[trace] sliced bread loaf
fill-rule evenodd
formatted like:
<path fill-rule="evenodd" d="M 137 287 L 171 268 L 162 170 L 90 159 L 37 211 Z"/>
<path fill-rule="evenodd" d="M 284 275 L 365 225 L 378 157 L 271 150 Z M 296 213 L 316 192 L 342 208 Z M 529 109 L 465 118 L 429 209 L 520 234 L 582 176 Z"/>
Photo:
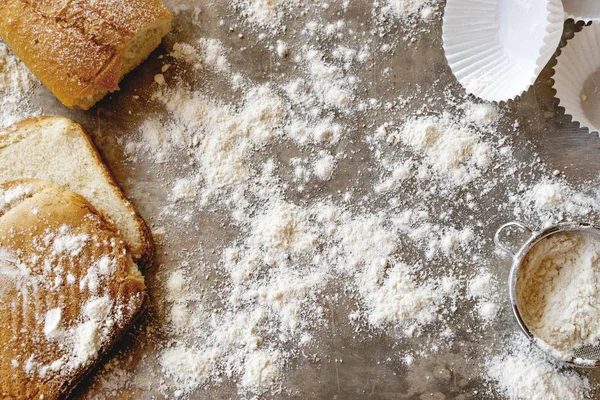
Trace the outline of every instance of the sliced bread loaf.
<path fill-rule="evenodd" d="M 34 180 L 20 180 L 0 184 L 0 399 L 40 399 L 53 400 L 65 398 L 80 380 L 96 365 L 102 354 L 109 350 L 145 309 L 146 299 L 144 279 L 133 261 L 124 241 L 115 228 L 81 196 L 53 183 Z"/>
<path fill-rule="evenodd" d="M 152 237 L 146 224 L 129 201 L 124 197 L 88 136 L 80 125 L 67 118 L 55 117 L 39 117 L 22 121 L 0 132 L 0 182 L 31 178 L 53 182 L 81 195 L 116 225 L 131 251 L 134 261 L 143 268 L 152 261 L 154 247 Z"/>

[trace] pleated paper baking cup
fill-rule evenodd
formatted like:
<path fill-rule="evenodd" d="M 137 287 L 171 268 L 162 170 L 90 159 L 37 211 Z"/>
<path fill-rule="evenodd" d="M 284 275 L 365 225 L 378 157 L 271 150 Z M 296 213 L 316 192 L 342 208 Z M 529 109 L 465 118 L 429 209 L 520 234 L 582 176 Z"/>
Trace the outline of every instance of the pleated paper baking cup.
<path fill-rule="evenodd" d="M 563 0 L 563 5 L 565 13 L 566 18 L 572 18 L 576 21 L 585 21 L 586 23 L 590 21 L 600 21 L 600 0 Z"/>
<path fill-rule="evenodd" d="M 582 128 L 587 127 L 591 132 L 600 132 L 600 89 L 600 41 L 600 23 L 593 23 L 592 25 L 584 27 L 582 31 L 577 33 L 566 45 L 558 58 L 554 76 L 554 87 L 560 106 L 565 108 L 565 113 L 572 116 L 573 122 L 579 122 Z"/>
<path fill-rule="evenodd" d="M 443 26 L 443 41 L 445 54 L 453 73 L 469 93 L 488 101 L 504 101 L 515 98 L 530 87 L 554 53 L 561 39 L 564 20 L 564 9 L 560 0 L 448 0 L 446 5 Z"/>

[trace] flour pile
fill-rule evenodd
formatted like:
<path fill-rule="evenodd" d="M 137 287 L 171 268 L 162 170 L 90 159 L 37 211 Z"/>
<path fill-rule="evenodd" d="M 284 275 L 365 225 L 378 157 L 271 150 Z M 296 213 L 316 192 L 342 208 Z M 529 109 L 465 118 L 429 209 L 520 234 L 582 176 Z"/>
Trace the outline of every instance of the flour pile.
<path fill-rule="evenodd" d="M 523 336 L 519 332 L 519 336 L 512 336 L 505 345 L 509 348 L 506 355 L 492 357 L 486 364 L 488 377 L 499 384 L 498 391 L 511 399 L 522 400 L 566 399 L 573 400 L 587 398 L 589 394 L 590 384 L 587 378 L 581 376 L 575 370 L 564 370 L 549 360 Z"/>
<path fill-rule="evenodd" d="M 240 387 L 260 391 L 273 386 L 282 375 L 286 360 L 299 355 L 313 341 L 313 337 L 326 322 L 322 301 L 323 293 L 334 288 L 339 278 L 348 280 L 363 308 L 350 315 L 363 315 L 367 323 L 376 328 L 401 327 L 408 332 L 415 332 L 436 321 L 444 321 L 447 317 L 440 309 L 454 296 L 458 283 L 452 276 L 419 284 L 417 277 L 423 270 L 423 264 L 409 265 L 397 255 L 400 244 L 397 229 L 378 216 L 355 216 L 331 204 L 317 204 L 313 207 L 301 208 L 277 198 L 277 194 L 272 194 L 248 221 L 249 228 L 241 234 L 245 239 L 224 250 L 221 267 L 230 284 L 221 291 L 222 307 L 206 309 L 195 305 L 200 295 L 189 282 L 194 280 L 185 271 L 176 271 L 167 278 L 166 302 L 171 305 L 166 318 L 171 321 L 172 338 L 179 343 L 198 343 L 192 346 L 179 344 L 165 350 L 160 361 L 165 371 L 185 390 L 194 388 L 206 382 L 215 382 L 223 372 L 228 371 L 240 377 Z"/>

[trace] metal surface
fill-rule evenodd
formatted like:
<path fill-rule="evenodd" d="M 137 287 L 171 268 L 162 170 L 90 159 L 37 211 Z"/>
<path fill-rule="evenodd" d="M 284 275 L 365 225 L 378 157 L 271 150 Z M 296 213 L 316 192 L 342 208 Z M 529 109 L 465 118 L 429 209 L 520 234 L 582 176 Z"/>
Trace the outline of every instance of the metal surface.
<path fill-rule="evenodd" d="M 218 38 L 232 51 L 230 61 L 236 69 L 257 82 L 282 82 L 294 75 L 293 64 L 275 61 L 258 39 L 259 31 L 248 27 L 235 9 L 221 1 L 166 1 L 172 8 L 182 3 L 201 6 L 198 28 L 192 24 L 193 12 L 182 12 L 177 15 L 174 29 L 160 49 L 124 80 L 119 93 L 109 96 L 90 112 L 67 111 L 43 87 L 32 94 L 31 103 L 40 107 L 43 113 L 69 116 L 85 126 L 126 194 L 153 228 L 165 227 L 168 234 L 157 240 L 157 264 L 145 273 L 153 303 L 149 314 L 107 359 L 120 355 L 124 375 L 116 376 L 101 369 L 93 380 L 85 382 L 76 392 L 75 397 L 102 398 L 94 389 L 103 381 L 114 382 L 123 399 L 167 398 L 153 384 L 163 379 L 155 356 L 160 334 L 162 304 L 158 303 L 161 272 L 177 267 L 192 255 L 197 261 L 199 274 L 210 277 L 207 282 L 200 282 L 209 292 L 215 271 L 201 265 L 215 265 L 222 248 L 236 238 L 236 230 L 230 227 L 226 217 L 218 212 L 189 210 L 194 227 L 185 226 L 181 221 L 161 221 L 161 207 L 167 203 L 171 181 L 186 169 L 186 154 L 177 155 L 181 164 L 155 165 L 147 159 L 128 160 L 121 145 L 148 115 L 167 112 L 149 101 L 152 91 L 149 86 L 162 64 L 158 57 L 178 41 L 194 42 L 200 37 Z M 511 315 L 507 292 L 501 285 L 502 312 L 490 327 L 481 326 L 473 317 L 474 303 L 465 297 L 458 304 L 450 328 L 456 337 L 438 349 L 438 337 L 432 333 L 445 327 L 436 327 L 417 338 L 399 338 L 391 332 L 357 332 L 347 323 L 349 300 L 342 295 L 338 301 L 325 307 L 328 323 L 321 330 L 312 352 L 320 360 L 300 359 L 291 361 L 286 367 L 285 390 L 265 397 L 315 399 L 456 399 L 501 398 L 484 379 L 484 364 L 490 355 L 502 353 L 504 339 L 519 329 Z M 420 34 L 414 42 L 402 40 L 411 30 L 401 22 L 387 22 L 388 29 L 381 33 L 373 17 L 373 3 L 368 1 L 346 3 L 333 1 L 326 10 L 318 4 L 306 14 L 285 16 L 287 30 L 279 36 L 293 47 L 307 39 L 298 33 L 316 16 L 331 21 L 342 18 L 375 48 L 384 43 L 393 43 L 395 51 L 381 55 L 354 73 L 362 78 L 360 94 L 363 98 L 377 97 L 382 103 L 402 96 L 412 99 L 399 114 L 411 115 L 426 104 L 432 109 L 451 108 L 442 94 L 446 91 L 465 93 L 449 70 L 442 50 L 440 13 L 430 25 L 430 31 Z M 600 172 L 600 138 L 581 129 L 559 110 L 552 88 L 552 59 L 533 87 L 516 100 L 504 106 L 506 116 L 493 140 L 503 140 L 512 145 L 515 157 L 528 165 L 544 162 L 548 171 L 557 170 L 573 185 L 584 185 L 593 192 Z M 370 133 L 364 128 L 366 120 L 375 125 L 388 120 L 388 111 L 335 116 L 354 128 L 340 145 L 359 156 L 341 162 L 334 180 L 308 188 L 303 194 L 285 193 L 290 200 L 299 202 L 335 195 L 349 187 L 355 187 L 358 199 L 371 185 L 374 177 L 369 171 L 369 148 L 361 138 Z M 443 260 L 431 266 L 431 274 L 442 274 L 448 268 L 456 269 L 464 276 L 470 276 L 483 265 L 490 269 L 499 282 L 506 282 L 509 274 L 506 259 L 495 254 L 492 237 L 499 225 L 515 218 L 507 203 L 508 195 L 499 187 L 477 199 L 477 219 L 485 222 L 475 258 L 455 263 Z M 190 76 L 191 87 L 202 87 L 215 98 L 227 102 L 236 97 L 212 77 Z M 236 383 L 226 380 L 196 392 L 192 398 L 209 399 L 237 397 Z M 526 186 L 543 176 L 532 167 L 521 167 L 505 182 L 520 181 Z M 267 155 L 293 156 L 299 151 L 285 144 L 277 148 L 264 150 Z M 474 212 L 458 205 L 452 221 L 459 223 Z M 491 181 L 510 166 L 500 165 L 485 176 Z M 531 226 L 540 226 L 539 216 L 531 215 L 525 222 Z M 595 389 L 598 375 L 596 371 L 585 371 Z M 406 193 L 397 193 L 408 204 L 420 202 Z M 417 354 L 410 367 L 402 360 L 405 354 Z M 567 37 L 581 27 L 567 22 Z M 405 255 L 415 262 L 420 259 L 419 252 Z M 354 46 L 354 38 L 348 37 L 345 42 Z M 371 206 L 375 210 L 382 205 L 374 201 Z M 454 205 L 443 203 L 437 211 Z"/>
<path fill-rule="evenodd" d="M 494 237 L 495 244 L 504 251 L 512 256 L 512 263 L 509 280 L 509 295 L 512 309 L 519 326 L 525 335 L 543 351 L 563 362 L 570 365 L 582 368 L 596 367 L 600 366 L 600 344 L 594 345 L 586 345 L 573 349 L 573 353 L 567 359 L 560 351 L 552 349 L 546 344 L 540 345 L 539 339 L 528 327 L 522 316 L 517 296 L 518 276 L 519 271 L 525 259 L 530 252 L 540 241 L 553 235 L 565 232 L 575 232 L 595 234 L 600 241 L 600 227 L 586 223 L 568 222 L 558 224 L 536 232 L 525 225 L 517 221 L 512 221 L 499 228 Z M 506 229 L 515 227 L 530 236 L 526 242 L 514 253 L 502 242 L 501 235 Z"/>
<path fill-rule="evenodd" d="M 523 232 L 531 236 L 533 235 L 533 231 L 523 223 L 516 221 L 511 221 L 501 226 L 496 232 L 494 236 L 494 241 L 497 247 L 498 247 L 505 252 L 513 257 L 516 257 L 516 254 L 520 251 L 514 252 L 508 247 L 508 245 L 503 242 L 501 237 L 503 232 L 505 232 L 508 228 L 512 228 L 514 227 L 518 228 Z"/>

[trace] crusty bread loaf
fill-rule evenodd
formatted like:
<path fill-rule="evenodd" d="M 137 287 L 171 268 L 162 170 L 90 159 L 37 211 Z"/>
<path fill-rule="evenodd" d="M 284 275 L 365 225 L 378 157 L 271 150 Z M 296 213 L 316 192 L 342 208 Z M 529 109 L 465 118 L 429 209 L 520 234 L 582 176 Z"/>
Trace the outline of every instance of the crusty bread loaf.
<path fill-rule="evenodd" d="M 118 84 L 121 79 L 150 55 L 170 29 L 172 15 L 160 0 L 1 0 L 0 5 L 0 36 L 42 82 L 65 106 L 87 110 L 108 93 L 119 89 Z"/>
<path fill-rule="evenodd" d="M 108 350 L 131 325 L 144 308 L 145 302 L 144 281 L 116 228 L 102 217 L 82 196 L 51 183 L 33 180 L 24 180 L 0 184 L 0 399 L 63 399 L 96 363 L 101 355 Z"/>
<path fill-rule="evenodd" d="M 153 240 L 148 228 L 133 206 L 125 198 L 107 169 L 91 141 L 80 125 L 66 118 L 54 117 L 39 117 L 22 121 L 0 132 L 0 182 L 26 178 L 33 178 L 49 181 L 60 185 L 83 196 L 117 226 L 129 247 L 135 262 L 142 267 L 147 266 L 152 260 L 154 249 Z"/>

